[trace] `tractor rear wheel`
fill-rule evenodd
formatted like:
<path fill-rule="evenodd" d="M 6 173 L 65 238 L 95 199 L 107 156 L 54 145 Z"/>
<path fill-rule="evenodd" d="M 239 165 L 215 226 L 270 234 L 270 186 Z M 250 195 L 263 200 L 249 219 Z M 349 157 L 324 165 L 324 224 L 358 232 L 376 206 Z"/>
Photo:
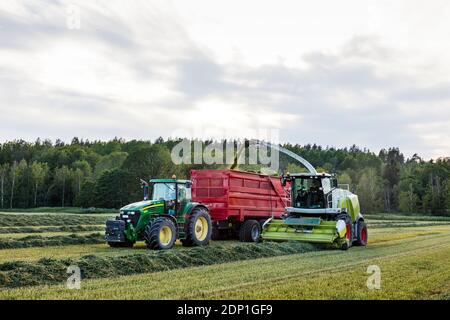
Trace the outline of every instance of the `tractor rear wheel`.
<path fill-rule="evenodd" d="M 161 217 L 153 220 L 145 227 L 144 234 L 145 243 L 149 249 L 156 250 L 168 249 L 172 248 L 176 240 L 176 229 L 174 223 L 168 218 Z"/>
<path fill-rule="evenodd" d="M 211 219 L 208 212 L 205 208 L 199 207 L 195 208 L 187 221 L 186 228 L 186 239 L 181 240 L 183 246 L 200 246 L 207 245 L 211 239 L 212 227 Z"/>
<path fill-rule="evenodd" d="M 259 242 L 261 233 L 261 227 L 260 223 L 256 220 L 248 220 L 244 222 L 240 228 L 239 233 L 239 240 L 242 242 Z"/>
<path fill-rule="evenodd" d="M 360 246 L 365 246 L 367 245 L 368 237 L 367 226 L 365 222 L 364 221 L 360 221 L 358 224 L 357 229 L 357 233 L 356 238 L 355 245 Z"/>

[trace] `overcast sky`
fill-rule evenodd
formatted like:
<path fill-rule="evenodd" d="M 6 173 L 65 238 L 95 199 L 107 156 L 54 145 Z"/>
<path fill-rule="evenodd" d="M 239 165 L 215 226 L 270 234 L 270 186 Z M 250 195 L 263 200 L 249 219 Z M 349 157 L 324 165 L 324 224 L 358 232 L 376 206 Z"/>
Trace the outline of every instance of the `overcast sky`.
<path fill-rule="evenodd" d="M 398 146 L 408 157 L 416 152 L 427 159 L 450 155 L 450 2 L 446 0 L 369 1 L 355 0 L 325 1 L 284 1 L 213 1 L 209 0 L 119 1 L 106 0 L 40 1 L 1 0 L 0 5 L 0 141 L 15 139 L 34 140 L 38 137 L 70 141 L 73 136 L 92 139 L 109 139 L 116 136 L 128 139 L 154 139 L 160 136 L 252 136 L 255 130 L 279 129 L 280 141 L 303 144 L 308 143 L 341 147 L 355 144 L 378 152 L 381 147 Z"/>

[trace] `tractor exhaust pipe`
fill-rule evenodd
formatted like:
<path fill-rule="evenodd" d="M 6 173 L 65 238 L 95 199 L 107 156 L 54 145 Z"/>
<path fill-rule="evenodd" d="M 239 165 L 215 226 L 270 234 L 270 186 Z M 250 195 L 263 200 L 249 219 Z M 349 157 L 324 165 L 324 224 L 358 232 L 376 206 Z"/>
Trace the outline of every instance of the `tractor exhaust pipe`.
<path fill-rule="evenodd" d="M 149 186 L 148 182 L 144 181 L 146 180 L 140 179 L 141 187 L 142 188 L 143 188 L 144 195 L 144 199 L 145 201 L 149 199 Z"/>

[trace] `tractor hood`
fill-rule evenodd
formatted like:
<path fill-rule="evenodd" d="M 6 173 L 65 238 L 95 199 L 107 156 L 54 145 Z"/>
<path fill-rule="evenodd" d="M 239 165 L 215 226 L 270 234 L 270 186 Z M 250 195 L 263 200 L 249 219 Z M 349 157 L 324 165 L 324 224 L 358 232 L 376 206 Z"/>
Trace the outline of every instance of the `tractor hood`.
<path fill-rule="evenodd" d="M 145 200 L 147 201 L 142 201 L 129 204 L 121 208 L 120 211 L 136 211 L 141 210 L 151 205 L 162 203 L 164 203 L 164 201 L 160 200 Z"/>

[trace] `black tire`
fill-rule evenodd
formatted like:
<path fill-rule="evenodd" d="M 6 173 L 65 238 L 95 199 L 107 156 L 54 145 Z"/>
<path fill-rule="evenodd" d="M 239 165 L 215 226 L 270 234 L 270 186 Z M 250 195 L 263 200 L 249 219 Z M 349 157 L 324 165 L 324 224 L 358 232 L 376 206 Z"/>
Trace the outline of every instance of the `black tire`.
<path fill-rule="evenodd" d="M 359 221 L 357 225 L 357 230 L 356 239 L 354 244 L 357 246 L 365 246 L 367 245 L 368 237 L 367 225 L 366 224 L 364 221 Z"/>
<path fill-rule="evenodd" d="M 187 221 L 186 226 L 186 239 L 181 240 L 183 246 L 203 246 L 208 244 L 211 238 L 212 230 L 212 225 L 210 216 L 208 212 L 205 208 L 201 207 L 196 207 L 193 211 Z M 198 222 L 202 224 L 201 228 L 205 232 L 202 232 L 200 237 L 197 236 L 196 229 L 199 227 Z"/>
<path fill-rule="evenodd" d="M 239 240 L 242 242 L 259 242 L 261 233 L 261 227 L 260 223 L 256 220 L 248 220 L 244 222 L 240 228 L 239 233 Z"/>
<path fill-rule="evenodd" d="M 342 212 L 336 216 L 336 221 L 340 220 L 344 220 L 346 225 L 350 225 L 350 233 L 348 236 L 346 233 L 346 239 L 341 239 L 340 242 L 340 249 L 345 250 L 349 249 L 352 245 L 353 241 L 353 228 L 354 228 L 351 217 L 350 216 L 347 212 Z"/>
<path fill-rule="evenodd" d="M 177 237 L 176 228 L 174 224 L 169 218 L 159 217 L 150 222 L 145 228 L 144 233 L 144 237 L 147 248 L 154 250 L 163 250 L 172 248 L 175 242 Z M 161 238 L 161 234 L 162 230 L 166 230 L 167 239 Z"/>

